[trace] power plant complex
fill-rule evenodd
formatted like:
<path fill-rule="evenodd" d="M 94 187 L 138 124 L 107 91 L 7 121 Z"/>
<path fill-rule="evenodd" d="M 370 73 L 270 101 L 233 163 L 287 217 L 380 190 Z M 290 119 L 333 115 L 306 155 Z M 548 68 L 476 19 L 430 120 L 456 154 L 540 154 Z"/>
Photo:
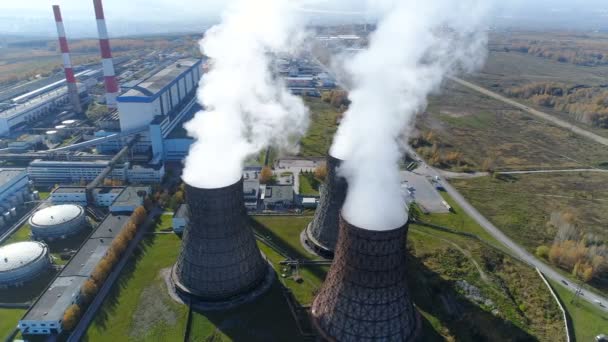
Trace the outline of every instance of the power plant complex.
<path fill-rule="evenodd" d="M 321 188 L 321 195 L 319 203 L 317 207 L 313 221 L 309 224 L 305 231 L 305 235 L 304 239 L 308 246 L 312 248 L 319 255 L 330 258 L 333 256 L 338 238 L 340 217 L 340 213 L 346 197 L 348 187 L 345 179 L 337 173 L 342 161 L 329 155 L 327 156 L 327 175 L 325 183 Z"/>
<path fill-rule="evenodd" d="M 371 231 L 354 226 L 342 219 L 340 227 L 340 235 L 336 248 L 334 260 L 323 285 L 313 303 L 311 314 L 315 326 L 323 337 L 329 341 L 411 341 L 416 339 L 420 324 L 406 284 L 407 277 L 406 258 L 406 242 L 408 226 L 388 231 Z"/>
<path fill-rule="evenodd" d="M 184 230 L 182 250 L 172 272 L 172 280 L 178 292 L 188 297 L 199 307 L 206 309 L 223 309 L 247 302 L 264 293 L 270 286 L 274 277 L 271 267 L 260 252 L 246 212 L 243 196 L 243 180 L 227 187 L 216 189 L 200 189 L 190 186 L 186 186 L 186 197 L 190 214 L 189 223 Z"/>

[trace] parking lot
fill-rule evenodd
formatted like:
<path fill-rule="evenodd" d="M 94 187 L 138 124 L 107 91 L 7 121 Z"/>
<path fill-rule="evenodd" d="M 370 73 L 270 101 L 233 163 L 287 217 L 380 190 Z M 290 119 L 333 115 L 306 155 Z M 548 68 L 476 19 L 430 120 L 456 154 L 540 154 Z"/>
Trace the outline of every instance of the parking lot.
<path fill-rule="evenodd" d="M 402 186 L 406 186 L 415 202 L 425 211 L 431 213 L 449 213 L 449 209 L 444 203 L 444 201 L 435 186 L 428 177 L 411 172 L 401 171 Z"/>

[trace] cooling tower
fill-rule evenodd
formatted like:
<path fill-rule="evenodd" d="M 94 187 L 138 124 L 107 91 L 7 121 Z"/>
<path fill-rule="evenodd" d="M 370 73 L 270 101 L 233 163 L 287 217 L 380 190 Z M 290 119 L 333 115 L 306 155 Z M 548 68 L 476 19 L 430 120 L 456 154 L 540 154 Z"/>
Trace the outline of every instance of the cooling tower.
<path fill-rule="evenodd" d="M 389 231 L 371 231 L 356 227 L 342 220 L 334 260 L 324 283 L 312 306 L 312 316 L 314 325 L 324 339 L 331 341 L 413 341 L 417 336 L 419 325 L 418 315 L 412 304 L 406 283 L 407 272 L 406 267 L 406 241 L 408 226 Z"/>
<path fill-rule="evenodd" d="M 308 226 L 305 232 L 306 235 L 304 240 L 310 248 L 320 255 L 329 258 L 333 257 L 336 244 L 338 237 L 340 218 L 340 213 L 346 197 L 347 189 L 347 183 L 345 179 L 338 175 L 338 169 L 343 161 L 328 155 L 327 162 L 327 175 L 325 184 L 321 187 L 321 194 L 320 201 L 315 213 L 314 219 Z"/>
<path fill-rule="evenodd" d="M 243 180 L 228 187 L 216 189 L 201 189 L 186 185 L 186 200 L 189 206 L 190 219 L 182 238 L 182 250 L 172 272 L 172 279 L 178 292 L 199 302 L 204 307 L 222 308 L 237 305 L 263 292 L 272 282 L 274 275 L 258 247 L 246 213 L 243 194 Z"/>

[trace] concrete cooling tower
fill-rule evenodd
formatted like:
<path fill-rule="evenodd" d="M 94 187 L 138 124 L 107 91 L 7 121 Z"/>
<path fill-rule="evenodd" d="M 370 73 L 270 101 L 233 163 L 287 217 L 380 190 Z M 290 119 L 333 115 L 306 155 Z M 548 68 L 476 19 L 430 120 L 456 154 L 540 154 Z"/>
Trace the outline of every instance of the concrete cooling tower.
<path fill-rule="evenodd" d="M 186 201 L 189 206 L 190 218 L 183 235 L 182 250 L 172 272 L 172 280 L 179 294 L 186 297 L 201 309 L 222 309 L 235 306 L 253 299 L 269 288 L 274 278 L 274 273 L 257 246 L 255 237 L 250 225 L 244 204 L 243 189 L 243 180 L 225 188 L 213 189 L 201 189 L 186 185 Z"/>
<path fill-rule="evenodd" d="M 343 220 L 340 226 L 340 234 L 333 263 L 323 285 L 312 306 L 312 316 L 315 327 L 324 339 L 330 341 L 412 341 L 416 339 L 420 325 L 418 315 L 411 301 L 406 282 L 407 273 L 406 266 L 406 238 L 408 229 L 407 225 L 398 229 L 387 231 L 371 231 L 356 227 Z"/>
<path fill-rule="evenodd" d="M 329 258 L 333 257 L 338 236 L 340 217 L 340 213 L 346 197 L 347 191 L 347 181 L 342 177 L 338 175 L 338 169 L 343 161 L 328 155 L 327 162 L 327 175 L 325 184 L 321 187 L 321 195 L 319 204 L 316 210 L 314 218 L 305 231 L 305 236 L 304 240 L 308 246 L 321 256 Z"/>

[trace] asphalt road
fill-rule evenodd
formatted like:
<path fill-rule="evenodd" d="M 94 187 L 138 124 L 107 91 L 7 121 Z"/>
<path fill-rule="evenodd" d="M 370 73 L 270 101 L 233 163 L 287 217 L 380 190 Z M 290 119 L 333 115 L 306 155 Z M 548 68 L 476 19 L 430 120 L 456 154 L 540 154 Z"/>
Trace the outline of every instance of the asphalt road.
<path fill-rule="evenodd" d="M 455 82 L 468 88 L 517 108 L 535 116 L 550 122 L 558 126 L 569 130 L 579 135 L 587 138 L 603 145 L 608 146 L 608 138 L 603 137 L 586 130 L 573 124 L 560 119 L 554 116 L 537 110 L 513 100 L 474 84 L 452 76 L 450 79 Z"/>

